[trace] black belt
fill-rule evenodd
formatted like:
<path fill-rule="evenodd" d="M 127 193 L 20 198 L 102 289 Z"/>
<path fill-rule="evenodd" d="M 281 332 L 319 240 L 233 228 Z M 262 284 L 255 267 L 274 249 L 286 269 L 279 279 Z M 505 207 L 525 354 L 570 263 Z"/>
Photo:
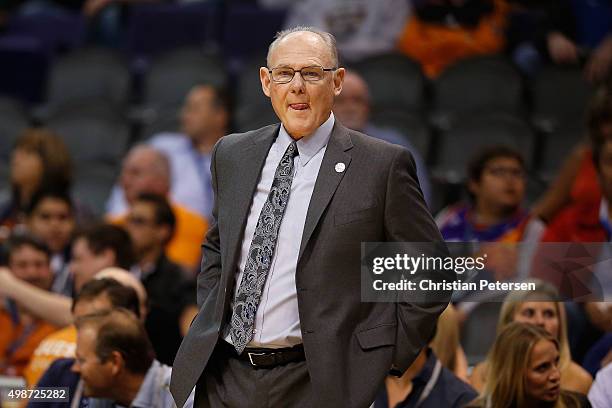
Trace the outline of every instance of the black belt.
<path fill-rule="evenodd" d="M 238 354 L 234 347 L 230 344 L 223 340 L 220 340 L 220 348 L 226 356 L 248 362 L 253 368 L 271 368 L 293 362 L 305 361 L 305 355 L 302 343 L 293 347 L 273 349 L 269 348 L 245 348 L 242 354 Z"/>

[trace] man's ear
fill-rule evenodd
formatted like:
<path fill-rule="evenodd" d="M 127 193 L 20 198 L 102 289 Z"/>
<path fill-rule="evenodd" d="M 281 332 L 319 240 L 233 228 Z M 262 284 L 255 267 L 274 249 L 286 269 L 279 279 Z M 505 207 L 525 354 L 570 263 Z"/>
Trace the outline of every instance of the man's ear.
<path fill-rule="evenodd" d="M 162 245 L 166 245 L 170 241 L 172 237 L 172 233 L 171 229 L 169 225 L 162 225 L 158 227 L 158 238 L 161 243 L 162 241 Z"/>
<path fill-rule="evenodd" d="M 114 251 L 110 248 L 105 248 L 100 254 L 104 259 L 106 264 L 110 267 L 111 266 L 116 266 L 117 264 L 117 257 Z"/>
<path fill-rule="evenodd" d="M 268 97 L 270 97 L 270 88 L 271 82 L 269 73 L 267 67 L 260 67 L 260 79 L 262 87 L 263 93 Z"/>
<path fill-rule="evenodd" d="M 113 375 L 117 375 L 119 373 L 124 369 L 125 365 L 125 361 L 122 354 L 120 352 L 116 351 L 112 351 L 107 360 L 107 362 L 111 364 L 112 365 L 111 370 L 111 371 Z"/>
<path fill-rule="evenodd" d="M 340 95 L 345 75 L 345 68 L 338 68 L 334 73 L 333 77 L 334 87 L 334 95 L 336 96 Z"/>

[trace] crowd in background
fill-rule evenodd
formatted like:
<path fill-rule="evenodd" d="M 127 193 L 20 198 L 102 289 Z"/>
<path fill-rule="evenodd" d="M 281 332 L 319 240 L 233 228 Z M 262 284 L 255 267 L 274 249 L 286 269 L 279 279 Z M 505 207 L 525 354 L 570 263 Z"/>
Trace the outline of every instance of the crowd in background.
<path fill-rule="evenodd" d="M 428 0 L 307 0 L 297 3 L 284 0 L 259 0 L 257 8 L 286 10 L 285 26 L 314 26 L 335 34 L 343 63 L 348 69 L 343 89 L 334 106 L 334 116 L 347 127 L 407 148 L 414 156 L 421 189 L 433 212 L 445 241 L 480 243 L 491 255 L 491 274 L 506 278 L 507 259 L 495 243 L 538 245 L 552 242 L 609 243 L 612 239 L 612 85 L 609 76 L 612 66 L 612 1 Z M 30 126 L 11 138 L 7 181 L 0 196 L 0 239 L 2 243 L 0 282 L 0 376 L 23 378 L 28 386 L 69 386 L 71 399 L 90 406 L 173 406 L 167 387 L 173 360 L 181 341 L 197 312 L 196 283 L 202 244 L 209 225 L 214 201 L 210 168 L 212 151 L 217 140 L 235 129 L 235 108 L 241 95 L 235 87 L 201 82 L 191 84 L 171 127 L 145 137 L 135 137 L 123 152 L 115 183 L 95 208 L 86 195 L 74 191 L 75 180 L 88 163 L 78 163 L 62 135 L 44 126 Z M 612 303 L 590 300 L 573 301 L 551 283 L 543 267 L 534 274 L 537 291 L 510 293 L 498 307 L 498 320 L 488 333 L 470 333 L 468 324 L 487 303 L 457 301 L 441 316 L 436 334 L 402 377 L 388 376 L 373 407 L 541 407 L 612 407 Z M 372 122 L 372 111 L 378 110 L 367 82 L 356 67 L 365 59 L 397 52 L 417 62 L 427 80 L 434 81 L 462 60 L 477 56 L 504 55 L 527 81 L 553 64 L 580 70 L 586 85 L 593 88 L 582 116 L 569 119 L 584 124 L 575 134 L 574 146 L 548 183 L 527 200 L 533 159 L 514 147 L 481 139 L 478 150 L 453 152 L 468 157 L 459 202 L 435 201 L 436 189 L 447 188 L 436 179 L 429 156 L 406 130 Z M 2 2 L 0 26 L 16 15 L 40 12 L 81 13 L 88 17 L 94 44 L 119 48 L 126 29 L 126 16 L 135 1 L 48 1 Z M 462 342 L 469 335 L 489 336 L 494 344 L 480 362 L 475 360 Z M 214 2 L 216 7 L 255 2 Z"/>

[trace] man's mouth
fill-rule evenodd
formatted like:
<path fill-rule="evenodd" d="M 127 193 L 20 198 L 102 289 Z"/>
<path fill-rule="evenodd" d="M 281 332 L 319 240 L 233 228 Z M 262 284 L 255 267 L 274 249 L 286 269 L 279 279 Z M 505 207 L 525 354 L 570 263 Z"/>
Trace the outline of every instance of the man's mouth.
<path fill-rule="evenodd" d="M 296 103 L 292 104 L 289 104 L 289 107 L 294 110 L 304 110 L 309 108 L 309 104 L 305 103 Z"/>

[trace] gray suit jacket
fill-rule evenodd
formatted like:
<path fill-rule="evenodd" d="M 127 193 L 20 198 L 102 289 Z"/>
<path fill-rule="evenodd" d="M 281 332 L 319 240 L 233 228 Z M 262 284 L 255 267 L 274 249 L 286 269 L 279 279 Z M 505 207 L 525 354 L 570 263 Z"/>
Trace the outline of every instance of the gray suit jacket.
<path fill-rule="evenodd" d="M 361 242 L 441 242 L 442 238 L 427 208 L 417 181 L 414 162 L 408 150 L 348 129 L 336 121 L 320 169 L 307 214 L 296 271 L 296 283 L 301 331 L 316 407 L 365 407 L 370 404 L 392 365 L 404 372 L 433 333 L 437 319 L 446 304 L 374 303 L 361 302 L 360 275 Z M 198 305 L 200 309 L 175 358 L 170 388 L 180 408 L 202 373 L 219 338 L 222 326 L 229 316 L 242 237 L 251 203 L 267 154 L 280 128 L 278 124 L 241 134 L 223 137 L 214 148 L 211 167 L 215 193 L 214 224 L 208 233 L 203 249 L 202 267 L 198 279 Z M 339 161 L 347 166 L 343 173 L 333 169 Z"/>

